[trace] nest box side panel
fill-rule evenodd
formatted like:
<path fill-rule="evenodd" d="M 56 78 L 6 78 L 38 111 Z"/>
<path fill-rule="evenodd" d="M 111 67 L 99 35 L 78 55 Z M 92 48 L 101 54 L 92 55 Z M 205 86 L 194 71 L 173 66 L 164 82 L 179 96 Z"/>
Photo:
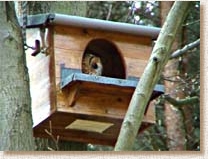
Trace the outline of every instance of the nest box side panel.
<path fill-rule="evenodd" d="M 26 58 L 30 81 L 30 90 L 32 103 L 32 114 L 34 126 L 38 124 L 50 115 L 53 108 L 52 109 L 51 100 L 51 88 L 52 90 L 51 72 L 49 69 L 51 65 L 51 55 L 47 56 L 41 53 L 36 56 L 31 56 L 31 54 L 34 50 L 30 49 L 26 49 Z M 39 40 L 40 40 L 39 31 L 39 29 L 28 29 L 27 32 L 27 45 L 32 46 L 34 46 L 34 41 L 38 39 Z"/>

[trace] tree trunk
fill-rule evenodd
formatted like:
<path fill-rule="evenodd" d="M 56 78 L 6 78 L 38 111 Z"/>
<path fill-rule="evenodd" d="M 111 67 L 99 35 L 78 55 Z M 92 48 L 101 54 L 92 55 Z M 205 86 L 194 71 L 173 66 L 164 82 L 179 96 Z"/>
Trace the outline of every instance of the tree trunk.
<path fill-rule="evenodd" d="M 75 1 L 71 2 L 70 1 L 66 2 L 67 1 L 61 2 L 62 1 L 46 2 L 48 1 L 40 2 L 34 2 L 30 1 L 29 3 L 28 1 L 28 6 L 29 10 L 28 14 L 37 14 L 50 12 L 55 13 L 67 14 L 81 16 L 86 16 L 86 2 Z"/>
<path fill-rule="evenodd" d="M 164 24 L 157 41 L 153 49 L 151 56 L 142 76 L 141 76 L 140 80 L 132 97 L 130 104 L 123 122 L 117 142 L 115 148 L 116 151 L 127 150 L 131 150 L 136 136 L 139 128 L 141 124 L 144 114 L 145 109 L 154 88 L 164 67 L 168 60 L 170 55 L 170 50 L 177 32 L 181 25 L 188 9 L 189 2 L 181 1 L 176 1 L 173 6 L 167 17 L 165 24 Z"/>
<path fill-rule="evenodd" d="M 1 48 L 0 55 L 0 73 L 1 77 L 0 84 L 0 143 L 0 150 L 34 150 L 34 139 L 32 135 L 32 126 L 31 105 L 31 101 L 29 89 L 29 80 L 28 73 L 26 65 L 25 56 L 24 52 L 20 26 L 18 24 L 14 9 L 14 2 L 5 2 L 1 1 L 0 4 L 0 44 Z"/>
<path fill-rule="evenodd" d="M 167 145 L 170 151 L 171 150 L 184 150 L 185 148 L 185 130 L 183 120 L 182 112 L 178 109 L 166 101 L 164 107 L 165 121 L 167 136 Z M 164 70 L 163 76 L 169 80 L 164 80 L 165 89 L 165 93 L 170 95 L 171 97 L 176 98 L 184 98 L 184 93 L 178 89 L 178 83 L 172 81 L 177 81 L 177 78 L 179 71 L 178 72 L 179 60 L 176 58 L 169 60 Z M 166 16 L 171 8 L 173 2 L 169 1 L 170 2 L 161 2 L 161 20 L 162 24 L 165 22 Z M 172 51 L 178 49 L 181 43 L 182 33 L 181 35 L 181 30 L 180 30 L 177 35 L 172 47 Z"/>

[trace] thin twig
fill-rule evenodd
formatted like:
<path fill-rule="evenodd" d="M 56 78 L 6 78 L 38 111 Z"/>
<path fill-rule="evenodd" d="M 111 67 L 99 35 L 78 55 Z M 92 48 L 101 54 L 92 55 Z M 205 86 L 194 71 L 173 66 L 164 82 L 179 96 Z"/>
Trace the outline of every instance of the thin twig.
<path fill-rule="evenodd" d="M 183 27 L 186 26 L 192 25 L 196 23 L 200 23 L 200 20 L 195 20 L 195 21 L 188 23 L 184 24 Z"/>
<path fill-rule="evenodd" d="M 56 150 L 59 150 L 59 145 L 58 147 L 59 140 L 59 136 L 56 137 L 56 139 L 52 133 L 52 124 L 50 120 L 49 122 L 49 132 L 46 128 L 45 131 L 51 138 L 55 144 L 56 148 Z M 48 148 L 50 150 L 54 150 L 52 148 Z"/>
<path fill-rule="evenodd" d="M 113 4 L 111 3 L 109 6 L 107 18 L 106 16 L 106 20 L 109 20 L 111 15 L 112 9 Z"/>

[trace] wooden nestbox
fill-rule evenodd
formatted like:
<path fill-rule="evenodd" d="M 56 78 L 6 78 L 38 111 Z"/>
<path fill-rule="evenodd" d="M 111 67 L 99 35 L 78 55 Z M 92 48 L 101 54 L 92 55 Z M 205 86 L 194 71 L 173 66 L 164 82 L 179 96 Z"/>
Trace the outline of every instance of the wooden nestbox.
<path fill-rule="evenodd" d="M 117 139 L 123 119 L 127 110 L 131 98 L 139 79 L 143 72 L 151 53 L 152 47 L 152 40 L 156 39 L 159 33 L 160 29 L 158 28 L 121 23 L 57 14 L 42 14 L 28 17 L 27 32 L 27 44 L 32 47 L 40 41 L 42 54 L 39 50 L 31 49 L 27 49 L 27 64 L 29 71 L 31 87 L 32 107 L 32 111 L 34 126 L 33 128 L 35 137 L 46 137 L 51 138 L 46 129 L 55 137 L 59 136 L 61 140 L 76 141 L 97 144 L 114 145 Z M 102 66 L 102 75 L 96 75 L 86 74 L 83 70 L 83 59 L 86 54 L 92 54 L 100 59 Z M 155 123 L 154 105 L 149 104 L 140 131 L 150 125 Z M 156 85 L 150 101 L 162 94 L 164 89 L 162 85 Z"/>

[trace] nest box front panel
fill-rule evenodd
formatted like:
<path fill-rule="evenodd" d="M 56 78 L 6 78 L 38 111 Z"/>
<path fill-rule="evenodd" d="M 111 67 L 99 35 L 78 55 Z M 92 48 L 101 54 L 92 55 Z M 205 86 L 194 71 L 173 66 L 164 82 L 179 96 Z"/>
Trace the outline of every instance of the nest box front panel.
<path fill-rule="evenodd" d="M 54 48 L 56 85 L 57 91 L 57 108 L 62 111 L 86 114 L 91 115 L 96 115 L 123 118 L 128 107 L 134 88 L 125 88 L 117 87 L 119 88 L 103 85 L 102 82 L 97 84 L 81 81 L 83 82 L 77 81 L 75 85 L 73 83 L 63 91 L 60 87 L 62 79 L 68 77 L 61 77 L 62 65 L 71 70 L 71 74 L 76 73 L 83 73 L 83 59 L 86 53 L 89 53 L 99 57 L 102 63 L 102 70 L 103 68 L 102 76 L 119 79 L 139 78 L 143 72 L 149 58 L 151 50 L 151 38 L 147 37 L 140 37 L 132 35 L 116 33 L 114 32 L 101 31 L 89 29 L 61 26 L 58 25 L 54 27 Z"/>
<path fill-rule="evenodd" d="M 114 67 L 111 72 L 109 66 L 111 66 L 110 61 L 114 59 L 114 64 L 118 63 L 117 58 L 117 53 L 122 59 L 123 66 L 125 69 L 125 74 L 126 78 L 131 77 L 140 77 L 147 63 L 148 58 L 150 57 L 151 49 L 151 39 L 147 37 L 141 37 L 111 32 L 108 32 L 79 28 L 60 26 L 55 26 L 54 30 L 54 50 L 55 54 L 56 74 L 56 84 L 60 83 L 60 64 L 65 64 L 65 67 L 68 68 L 82 70 L 82 62 L 83 56 L 86 50 L 91 53 L 97 55 L 101 58 L 106 76 L 112 77 L 112 74 L 118 72 Z M 105 71 L 107 66 L 107 74 Z"/>

